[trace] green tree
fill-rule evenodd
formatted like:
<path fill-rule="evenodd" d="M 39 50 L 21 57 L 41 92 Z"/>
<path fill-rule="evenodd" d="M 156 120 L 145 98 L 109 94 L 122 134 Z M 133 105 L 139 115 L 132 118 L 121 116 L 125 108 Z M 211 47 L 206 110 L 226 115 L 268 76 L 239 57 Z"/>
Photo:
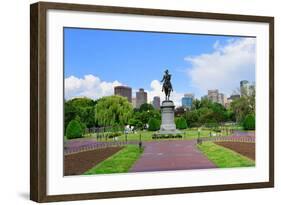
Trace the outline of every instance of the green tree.
<path fill-rule="evenodd" d="M 131 118 L 133 110 L 131 103 L 129 103 L 127 99 L 123 97 L 119 96 L 108 96 L 100 99 L 98 101 L 95 107 L 95 112 L 96 122 L 97 122 L 99 126 L 107 126 L 124 125 L 128 123 Z"/>
<path fill-rule="evenodd" d="M 186 129 L 187 128 L 187 124 L 185 119 L 182 117 L 178 118 L 176 120 L 176 128 L 179 129 Z"/>
<path fill-rule="evenodd" d="M 224 106 L 218 103 L 212 103 L 211 108 L 213 112 L 212 117 L 215 121 L 219 122 L 223 122 L 227 120 L 227 112 Z"/>
<path fill-rule="evenodd" d="M 235 114 L 236 121 L 240 123 L 243 122 L 246 116 L 247 115 L 252 113 L 253 115 L 253 111 L 250 106 L 249 101 L 247 97 L 241 97 L 241 98 L 234 100 L 231 104 L 231 109 Z"/>
<path fill-rule="evenodd" d="M 66 131 L 66 135 L 67 139 L 71 139 L 78 138 L 82 137 L 82 133 L 83 133 L 81 126 L 81 124 L 76 120 L 71 120 L 67 126 Z"/>
<path fill-rule="evenodd" d="M 160 120 L 154 118 L 150 118 L 152 119 L 149 119 L 148 126 L 148 130 L 151 131 L 156 131 L 160 129 Z"/>
<path fill-rule="evenodd" d="M 175 110 L 175 116 L 178 117 L 184 116 L 185 112 L 185 108 L 181 106 L 180 107 L 176 107 Z M 188 109 L 187 107 L 186 109 Z"/>
<path fill-rule="evenodd" d="M 139 109 L 139 112 L 142 112 L 154 110 L 154 108 L 151 104 L 145 103 L 141 105 Z"/>
<path fill-rule="evenodd" d="M 202 124 L 206 123 L 212 119 L 213 117 L 213 110 L 207 107 L 203 107 L 197 110 L 198 116 L 198 122 Z"/>
<path fill-rule="evenodd" d="M 243 94 L 243 96 L 241 96 L 241 98 L 236 99 L 231 103 L 230 110 L 234 112 L 235 118 L 237 122 L 242 123 L 245 119 L 247 115 L 251 114 L 255 116 L 255 97 L 256 93 L 255 89 L 255 85 L 250 85 L 248 89 L 245 91 L 242 90 Z"/>
<path fill-rule="evenodd" d="M 155 109 L 149 104 L 144 104 L 144 106 L 139 109 L 134 109 L 133 114 L 129 123 L 132 125 L 137 127 L 138 128 L 143 129 L 148 123 L 151 118 L 154 118 L 158 120 L 161 120 L 161 116 L 160 111 Z"/>
<path fill-rule="evenodd" d="M 193 111 L 186 112 L 185 118 L 187 123 L 187 126 L 190 127 L 195 127 L 200 126 L 199 119 L 198 111 L 196 110 L 191 110 Z"/>
<path fill-rule="evenodd" d="M 76 98 L 66 101 L 64 105 L 64 121 L 65 129 L 69 122 L 77 117 L 79 117 L 81 122 L 85 124 L 88 128 L 95 126 L 95 109 L 96 101 L 95 101 L 91 99 L 87 98 L 83 97 L 85 98 Z"/>
<path fill-rule="evenodd" d="M 193 99 L 191 110 L 195 110 L 200 109 L 201 105 L 201 101 L 197 99 L 195 99 L 194 101 Z"/>
<path fill-rule="evenodd" d="M 255 116 L 252 114 L 248 114 L 245 118 L 244 123 L 243 121 L 243 126 L 245 130 L 255 130 Z"/>
<path fill-rule="evenodd" d="M 82 121 L 81 122 L 81 118 L 78 116 L 76 116 L 75 119 L 80 125 L 82 132 L 82 134 L 85 134 L 85 129 L 87 128 L 86 124 Z"/>
<path fill-rule="evenodd" d="M 75 118 L 77 115 L 77 108 L 68 101 L 66 103 L 65 101 L 64 108 L 64 129 L 65 131 L 67 126 L 71 120 L 75 119 Z"/>
<path fill-rule="evenodd" d="M 81 122 L 83 122 L 86 126 L 86 127 L 90 128 L 94 126 L 95 126 L 95 107 L 93 106 L 88 106 L 90 107 L 80 108 L 78 116 L 80 116 Z"/>

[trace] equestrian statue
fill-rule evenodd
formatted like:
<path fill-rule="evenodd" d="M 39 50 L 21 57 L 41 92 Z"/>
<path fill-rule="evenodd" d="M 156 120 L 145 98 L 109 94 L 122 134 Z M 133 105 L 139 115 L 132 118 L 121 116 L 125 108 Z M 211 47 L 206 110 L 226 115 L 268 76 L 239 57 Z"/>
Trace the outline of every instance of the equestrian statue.
<path fill-rule="evenodd" d="M 173 91 L 173 90 L 171 82 L 171 73 L 170 75 L 168 70 L 165 70 L 163 78 L 161 81 L 162 83 L 163 81 L 162 89 L 162 93 L 164 90 L 165 94 L 165 100 L 168 101 L 169 101 L 171 91 L 172 93 Z"/>

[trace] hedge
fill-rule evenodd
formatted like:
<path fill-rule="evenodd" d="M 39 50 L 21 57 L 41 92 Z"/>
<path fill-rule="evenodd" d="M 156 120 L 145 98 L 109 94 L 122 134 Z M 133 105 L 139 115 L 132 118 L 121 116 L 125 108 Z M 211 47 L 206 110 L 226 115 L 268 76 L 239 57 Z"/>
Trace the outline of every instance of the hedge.
<path fill-rule="evenodd" d="M 71 120 L 67 126 L 66 131 L 66 135 L 67 139 L 71 139 L 78 138 L 82 137 L 83 132 L 82 128 L 80 124 L 77 120 Z"/>

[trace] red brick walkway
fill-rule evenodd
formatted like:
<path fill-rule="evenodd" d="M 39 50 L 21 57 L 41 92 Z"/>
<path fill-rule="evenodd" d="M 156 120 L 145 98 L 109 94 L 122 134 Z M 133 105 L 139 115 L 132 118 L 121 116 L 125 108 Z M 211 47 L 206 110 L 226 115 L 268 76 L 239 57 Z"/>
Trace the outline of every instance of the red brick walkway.
<path fill-rule="evenodd" d="M 216 166 L 203 155 L 196 147 L 196 141 L 194 140 L 191 141 L 187 140 L 172 140 L 170 141 L 162 141 L 148 142 L 144 143 L 145 148 L 144 152 L 141 157 L 133 166 L 130 170 L 130 172 L 158 171 L 179 170 L 196 169 L 215 168 Z"/>

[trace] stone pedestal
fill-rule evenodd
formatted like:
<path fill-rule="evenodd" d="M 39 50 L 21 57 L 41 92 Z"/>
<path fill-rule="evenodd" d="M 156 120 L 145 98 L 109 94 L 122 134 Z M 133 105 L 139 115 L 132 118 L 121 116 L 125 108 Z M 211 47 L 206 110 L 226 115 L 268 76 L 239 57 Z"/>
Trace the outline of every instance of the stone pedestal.
<path fill-rule="evenodd" d="M 163 101 L 161 107 L 161 119 L 162 117 L 161 125 L 160 129 L 159 134 L 176 134 L 180 133 L 176 128 L 176 126 L 174 120 L 174 109 L 175 107 L 173 101 Z"/>

